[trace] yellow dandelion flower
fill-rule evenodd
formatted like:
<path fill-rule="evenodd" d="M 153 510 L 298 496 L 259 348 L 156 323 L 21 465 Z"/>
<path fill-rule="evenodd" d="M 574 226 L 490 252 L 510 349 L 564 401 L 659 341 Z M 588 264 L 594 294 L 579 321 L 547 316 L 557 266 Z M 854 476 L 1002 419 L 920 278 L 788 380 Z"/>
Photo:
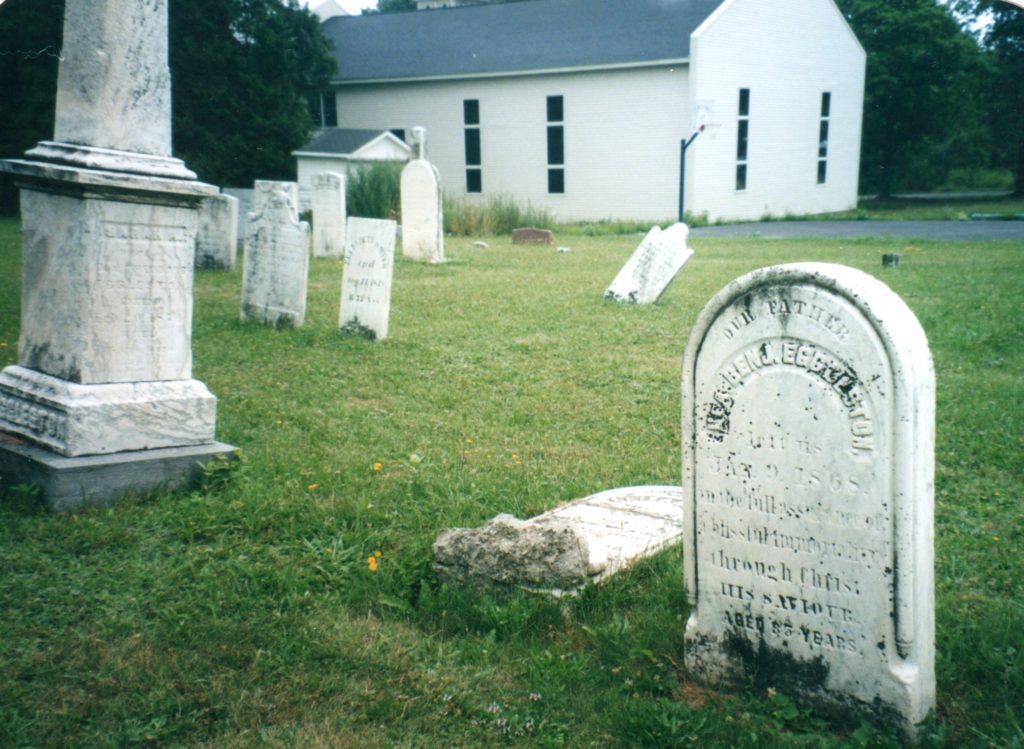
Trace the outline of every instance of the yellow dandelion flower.
<path fill-rule="evenodd" d="M 374 572 L 378 571 L 378 562 L 376 556 L 369 556 L 367 562 L 369 571 Z"/>
<path fill-rule="evenodd" d="M 373 463 L 373 470 L 376 471 L 380 471 L 382 468 L 382 463 L 378 462 Z"/>
<path fill-rule="evenodd" d="M 377 558 L 381 558 L 382 556 L 382 552 L 379 550 L 378 550 L 374 552 L 374 557 Z"/>

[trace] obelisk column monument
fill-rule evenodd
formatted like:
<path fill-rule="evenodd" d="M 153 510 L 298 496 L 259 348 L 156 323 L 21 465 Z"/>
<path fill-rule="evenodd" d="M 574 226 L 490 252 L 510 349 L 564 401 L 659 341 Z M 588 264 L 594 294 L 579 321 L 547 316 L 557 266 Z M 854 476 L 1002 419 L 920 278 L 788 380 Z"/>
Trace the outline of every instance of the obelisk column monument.
<path fill-rule="evenodd" d="M 0 431 L 20 437 L 0 443 L 0 472 L 21 471 L 24 439 L 62 457 L 122 454 L 125 461 L 150 461 L 171 455 L 160 449 L 189 447 L 196 455 L 215 455 L 228 447 L 214 442 L 216 399 L 192 374 L 191 346 L 193 259 L 199 201 L 218 189 L 196 181 L 196 175 L 171 155 L 171 102 L 167 49 L 167 0 L 66 0 L 54 140 L 41 142 L 21 159 L 0 163 L 0 168 L 14 175 L 20 187 L 24 262 L 18 364 L 0 371 Z M 131 492 L 137 486 L 81 487 L 82 501 L 107 501 L 111 492 Z M 180 483 L 173 474 L 160 477 L 164 485 Z M 66 503 L 60 498 L 47 500 L 56 507 Z M 48 455 L 34 455 L 34 459 L 50 463 Z"/>

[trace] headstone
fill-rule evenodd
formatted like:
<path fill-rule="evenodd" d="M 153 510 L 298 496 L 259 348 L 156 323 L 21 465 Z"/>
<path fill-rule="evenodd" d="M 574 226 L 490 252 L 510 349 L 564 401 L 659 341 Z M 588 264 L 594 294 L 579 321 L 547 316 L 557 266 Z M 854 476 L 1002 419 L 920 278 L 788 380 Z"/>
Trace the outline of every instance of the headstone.
<path fill-rule="evenodd" d="M 808 263 L 760 269 L 729 284 L 705 308 L 691 332 L 683 363 L 683 488 L 687 503 L 684 538 L 685 581 L 692 608 L 686 631 L 688 673 L 706 683 L 778 688 L 846 715 L 861 714 L 911 732 L 935 704 L 933 554 L 934 375 L 925 334 L 910 309 L 884 284 L 857 270 L 835 265 Z"/>
<path fill-rule="evenodd" d="M 331 172 L 324 172 L 315 175 L 313 179 L 313 257 L 339 258 L 344 256 L 346 214 L 346 180 L 344 175 Z"/>
<path fill-rule="evenodd" d="M 305 315 L 308 281 L 309 259 L 309 224 L 295 220 L 291 202 L 285 193 L 280 191 L 272 194 L 264 203 L 262 212 L 250 214 L 245 243 L 241 308 L 241 319 L 280 327 L 302 327 Z"/>
<path fill-rule="evenodd" d="M 252 208 L 252 213 L 260 213 L 271 196 L 282 191 L 286 196 L 293 213 L 293 217 L 298 221 L 299 187 L 297 182 L 284 181 L 256 180 L 254 186 Z"/>
<path fill-rule="evenodd" d="M 424 160 L 427 158 L 426 153 L 426 129 L 420 126 L 412 127 L 412 141 L 417 149 L 417 160 Z"/>
<path fill-rule="evenodd" d="M 401 173 L 401 203 L 403 256 L 432 263 L 444 263 L 443 209 L 440 176 L 436 168 L 426 160 L 418 159 L 408 163 Z"/>
<path fill-rule="evenodd" d="M 518 228 L 513 230 L 512 235 L 512 240 L 513 244 L 551 244 L 555 241 L 553 234 L 550 230 L 534 228 Z"/>
<path fill-rule="evenodd" d="M 192 466 L 233 450 L 213 441 L 217 400 L 192 374 L 191 338 L 193 272 L 198 203 L 218 190 L 199 182 L 180 160 L 171 157 L 170 80 L 167 58 L 167 1 L 156 0 L 141 4 L 129 0 L 66 0 L 53 141 L 43 141 L 22 159 L 1 163 L 21 188 L 24 263 L 18 364 L 2 370 L 0 382 L 0 469 L 10 481 L 38 481 L 51 508 L 68 509 L 154 488 L 143 481 L 123 480 L 143 460 L 167 488 L 189 483 L 195 472 L 173 467 L 182 460 Z"/>
<path fill-rule="evenodd" d="M 605 299 L 628 303 L 647 304 L 655 302 L 694 253 L 687 245 L 688 227 L 682 223 L 677 223 L 663 231 L 658 226 L 651 229 L 623 267 L 605 292 Z"/>
<path fill-rule="evenodd" d="M 221 194 L 205 198 L 199 206 L 195 264 L 196 268 L 232 269 L 235 265 L 237 253 L 238 237 L 237 231 L 239 203 L 238 199 L 228 195 Z"/>
<path fill-rule="evenodd" d="M 499 515 L 480 528 L 441 530 L 433 547 L 435 570 L 442 581 L 450 585 L 483 588 L 521 588 L 560 595 L 574 593 L 589 583 L 599 582 L 679 541 L 683 525 L 683 495 L 679 486 L 637 486 L 609 490 L 567 503 L 528 520 L 519 520 L 509 515 Z"/>
<path fill-rule="evenodd" d="M 388 336 L 391 291 L 394 262 L 396 226 L 395 221 L 360 218 L 348 218 L 346 231 L 347 245 L 343 273 L 339 319 L 339 328 L 342 334 L 363 336 L 371 340 L 383 340 Z"/>
<path fill-rule="evenodd" d="M 898 267 L 900 262 L 900 254 L 896 253 L 890 254 L 883 254 L 882 261 L 883 267 Z"/>

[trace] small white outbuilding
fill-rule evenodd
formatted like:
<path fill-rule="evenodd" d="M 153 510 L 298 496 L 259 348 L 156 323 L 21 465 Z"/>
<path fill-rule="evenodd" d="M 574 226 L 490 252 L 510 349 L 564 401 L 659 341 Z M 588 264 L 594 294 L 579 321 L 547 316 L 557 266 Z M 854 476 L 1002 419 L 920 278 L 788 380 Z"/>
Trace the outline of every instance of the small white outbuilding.
<path fill-rule="evenodd" d="M 297 180 L 299 188 L 299 211 L 311 209 L 313 176 L 323 172 L 334 172 L 347 175 L 354 169 L 377 162 L 405 162 L 413 158 L 413 149 L 393 132 L 374 129 L 327 128 L 320 131 L 312 141 L 293 153 L 297 160 Z"/>
<path fill-rule="evenodd" d="M 400 131 L 422 124 L 431 135 L 429 160 L 437 166 L 448 194 L 473 201 L 501 194 L 552 211 L 560 221 L 615 219 L 662 221 L 677 217 L 681 201 L 687 212 L 715 219 L 744 219 L 845 210 L 856 206 L 866 54 L 831 0 L 523 0 L 509 3 L 332 18 L 322 24 L 339 60 L 334 89 L 340 127 Z"/>

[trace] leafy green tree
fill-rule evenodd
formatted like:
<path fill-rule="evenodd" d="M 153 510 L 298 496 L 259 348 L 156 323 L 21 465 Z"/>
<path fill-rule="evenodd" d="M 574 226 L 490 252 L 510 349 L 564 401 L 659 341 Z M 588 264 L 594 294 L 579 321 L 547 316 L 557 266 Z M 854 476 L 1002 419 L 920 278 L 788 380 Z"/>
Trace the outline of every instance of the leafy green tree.
<path fill-rule="evenodd" d="M 949 9 L 932 0 L 837 0 L 839 6 L 868 54 L 861 173 L 861 190 L 874 190 L 886 197 L 895 189 L 918 188 L 938 183 L 945 174 L 937 174 L 960 160 L 976 159 L 985 142 L 983 118 L 976 84 L 983 71 L 981 52 L 974 40 L 961 28 Z"/>
<path fill-rule="evenodd" d="M 172 91 L 174 152 L 205 181 L 220 185 L 247 185 L 257 178 L 294 178 L 295 162 L 291 152 L 306 142 L 315 126 L 308 102 L 327 88 L 335 67 L 332 49 L 322 34 L 318 18 L 293 0 L 169 0 L 169 32 Z M 0 158 L 18 157 L 41 140 L 52 139 L 59 55 L 61 50 L 64 0 L 7 0 L 0 4 L 0 87 L 3 115 L 0 131 Z M 0 210 L 16 211 L 17 196 L 12 184 L 5 182 L 0 185 Z"/>
<path fill-rule="evenodd" d="M 172 74 L 174 150 L 203 180 L 222 185 L 249 185 L 255 178 L 292 179 L 295 173 L 295 159 L 290 152 L 307 142 L 315 126 L 308 103 L 326 89 L 336 66 L 330 46 L 321 31 L 318 18 L 293 0 L 170 0 L 170 59 Z"/>
<path fill-rule="evenodd" d="M 1003 0 L 958 0 L 955 9 L 965 17 L 967 25 L 978 27 L 980 41 L 989 65 L 986 78 L 980 82 L 979 89 L 985 98 L 990 127 L 994 134 L 992 153 L 996 164 L 1012 169 L 1015 175 L 1015 195 L 1024 196 L 1024 10 Z M 976 26 L 981 19 L 987 19 L 987 23 Z"/>
<path fill-rule="evenodd" d="M 378 0 L 377 8 L 369 11 L 372 12 L 386 13 L 410 10 L 416 10 L 417 6 L 415 0 Z"/>
<path fill-rule="evenodd" d="M 19 157 L 41 140 L 51 139 L 53 135 L 55 95 L 62 36 L 64 0 L 6 0 L 0 6 L 0 103 L 3 113 L 0 122 L 0 158 Z M 0 182 L 0 212 L 11 213 L 17 209 L 17 191 L 8 179 Z"/>

